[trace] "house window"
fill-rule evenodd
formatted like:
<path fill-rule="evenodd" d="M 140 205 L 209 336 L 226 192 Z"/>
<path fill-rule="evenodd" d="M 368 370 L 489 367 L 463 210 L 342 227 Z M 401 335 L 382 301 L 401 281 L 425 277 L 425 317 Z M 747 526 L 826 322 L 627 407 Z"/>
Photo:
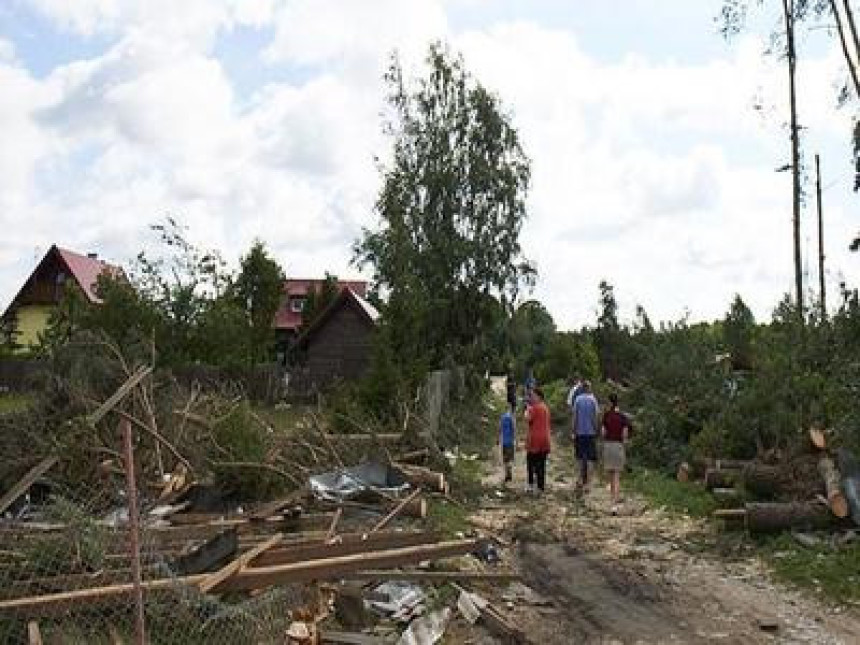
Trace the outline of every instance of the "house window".
<path fill-rule="evenodd" d="M 290 300 L 290 310 L 295 313 L 300 313 L 303 311 L 306 299 L 303 297 L 292 297 Z"/>

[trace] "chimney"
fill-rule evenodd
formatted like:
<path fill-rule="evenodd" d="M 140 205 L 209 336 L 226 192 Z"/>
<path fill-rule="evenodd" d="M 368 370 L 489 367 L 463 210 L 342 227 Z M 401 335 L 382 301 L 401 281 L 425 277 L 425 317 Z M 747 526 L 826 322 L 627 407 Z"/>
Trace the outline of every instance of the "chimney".
<path fill-rule="evenodd" d="M 88 252 L 87 255 L 87 257 L 94 260 L 98 259 L 98 253 L 94 252 Z"/>

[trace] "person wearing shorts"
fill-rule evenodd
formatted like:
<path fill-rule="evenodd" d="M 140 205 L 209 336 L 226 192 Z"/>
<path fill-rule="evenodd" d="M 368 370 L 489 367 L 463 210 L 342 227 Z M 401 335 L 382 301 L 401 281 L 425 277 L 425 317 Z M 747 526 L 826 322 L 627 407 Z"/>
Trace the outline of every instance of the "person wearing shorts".
<path fill-rule="evenodd" d="M 631 425 L 627 416 L 620 411 L 617 394 L 613 393 L 610 396 L 610 408 L 604 413 L 601 426 L 601 434 L 603 441 L 603 467 L 610 480 L 610 489 L 613 514 L 617 513 L 620 496 L 620 475 L 626 464 L 626 455 L 625 446 L 630 436 Z"/>
<path fill-rule="evenodd" d="M 598 430 L 598 402 L 591 389 L 591 383 L 586 379 L 582 384 L 582 392 L 575 399 L 573 403 L 573 435 L 575 456 L 580 465 L 580 475 L 577 487 L 587 493 L 590 484 L 589 471 L 597 460 L 597 450 L 596 441 Z"/>

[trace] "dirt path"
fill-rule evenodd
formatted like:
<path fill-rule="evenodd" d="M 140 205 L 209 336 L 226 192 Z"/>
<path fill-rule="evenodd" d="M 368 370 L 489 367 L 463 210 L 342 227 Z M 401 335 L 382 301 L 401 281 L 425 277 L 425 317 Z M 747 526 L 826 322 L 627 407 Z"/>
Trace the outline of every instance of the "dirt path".
<path fill-rule="evenodd" d="M 481 590 L 526 630 L 531 641 L 543 645 L 581 643 L 860 643 L 860 613 L 826 605 L 811 597 L 771 581 L 764 566 L 748 554 L 717 554 L 714 530 L 705 523 L 655 509 L 636 496 L 628 495 L 617 517 L 610 514 L 608 492 L 600 485 L 582 500 L 573 493 L 572 457 L 568 446 L 558 446 L 549 466 L 550 491 L 538 498 L 524 493 L 523 452 L 517 453 L 516 482 L 506 489 L 498 486 L 500 465 L 487 464 L 486 483 L 497 488 L 470 520 L 479 527 L 500 537 L 507 546 L 504 557 L 523 574 L 527 594 L 517 587 Z M 455 634 L 449 642 L 492 643 L 485 633 L 473 628 Z"/>

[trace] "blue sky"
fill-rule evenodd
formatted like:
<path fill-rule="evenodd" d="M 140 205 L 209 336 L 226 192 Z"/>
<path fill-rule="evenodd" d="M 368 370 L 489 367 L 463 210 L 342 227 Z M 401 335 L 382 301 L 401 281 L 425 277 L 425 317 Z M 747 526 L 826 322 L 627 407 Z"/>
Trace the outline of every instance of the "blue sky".
<path fill-rule="evenodd" d="M 563 328 L 592 323 L 599 279 L 614 283 L 625 314 L 641 303 L 655 319 L 675 319 L 688 311 L 694 319 L 720 316 L 738 291 L 763 318 L 792 284 L 789 177 L 773 171 L 787 160 L 784 72 L 775 58 L 762 57 L 764 33 L 778 17 L 767 6 L 752 19 L 749 31 L 727 43 L 715 30 L 720 1 L 650 0 L 517 1 L 513 0 L 222 0 L 124 2 L 120 0 L 13 0 L 0 6 L 0 134 L 6 144 L 0 154 L 0 302 L 5 306 L 33 266 L 33 257 L 55 243 L 123 263 L 153 243 L 146 226 L 171 212 L 187 225 L 191 239 L 219 249 L 233 263 L 255 238 L 263 239 L 291 274 L 358 273 L 349 264 L 349 246 L 362 227 L 375 225 L 372 205 L 380 182 L 372 159 L 385 156 L 389 143 L 379 131 L 384 92 L 381 76 L 390 50 L 400 49 L 407 70 L 416 71 L 429 40 L 440 37 L 464 54 L 468 68 L 503 100 L 533 161 L 533 185 L 523 237 L 526 254 L 537 263 L 541 276 L 536 293 Z M 835 108 L 836 85 L 845 78 L 840 53 L 825 31 L 804 31 L 799 92 L 806 149 L 823 153 L 826 193 L 829 284 L 858 282 L 858 259 L 846 251 L 847 240 L 859 227 L 851 185 L 848 138 L 857 100 L 840 110 Z M 804 219 L 804 247 L 815 251 L 811 212 Z"/>

